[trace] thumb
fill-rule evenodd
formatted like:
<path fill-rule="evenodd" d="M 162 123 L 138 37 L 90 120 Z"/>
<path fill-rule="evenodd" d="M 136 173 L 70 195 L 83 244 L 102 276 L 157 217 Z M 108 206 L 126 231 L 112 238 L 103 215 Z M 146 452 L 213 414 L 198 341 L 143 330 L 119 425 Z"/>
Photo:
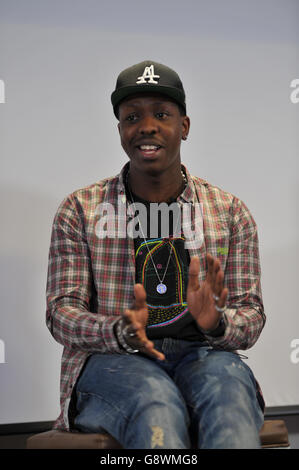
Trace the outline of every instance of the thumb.
<path fill-rule="evenodd" d="M 135 308 L 138 309 L 139 309 L 143 308 L 147 306 L 146 301 L 146 292 L 143 285 L 139 283 L 134 285 L 135 304 Z"/>

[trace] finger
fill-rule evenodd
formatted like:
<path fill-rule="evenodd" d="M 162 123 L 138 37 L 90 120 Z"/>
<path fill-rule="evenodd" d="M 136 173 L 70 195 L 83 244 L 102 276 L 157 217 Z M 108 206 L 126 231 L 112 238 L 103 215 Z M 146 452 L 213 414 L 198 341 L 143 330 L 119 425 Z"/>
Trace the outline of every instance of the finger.
<path fill-rule="evenodd" d="M 212 286 L 213 282 L 213 275 L 214 259 L 211 254 L 207 254 L 207 274 L 206 278 L 207 282 L 209 282 Z"/>
<path fill-rule="evenodd" d="M 206 279 L 209 283 L 212 289 L 214 290 L 215 288 L 216 277 L 218 272 L 220 268 L 220 263 L 218 259 L 210 254 L 207 254 L 207 256 L 208 270 Z"/>
<path fill-rule="evenodd" d="M 223 308 L 226 304 L 227 299 L 228 295 L 228 289 L 226 288 L 225 287 L 222 291 L 219 301 L 218 306 L 221 308 Z"/>
<path fill-rule="evenodd" d="M 159 351 L 154 348 L 154 343 L 148 340 L 144 346 L 144 350 L 142 351 L 141 349 L 141 352 L 143 352 L 148 355 L 159 360 L 165 360 L 165 355 Z"/>
<path fill-rule="evenodd" d="M 224 274 L 220 267 L 216 275 L 215 280 L 214 288 L 213 290 L 215 295 L 219 297 L 220 297 L 221 294 L 223 289 Z"/>
<path fill-rule="evenodd" d="M 140 329 L 144 329 L 144 325 L 136 318 L 136 311 L 131 309 L 126 309 L 123 315 L 126 324 L 129 325 L 132 330 L 132 331 L 136 331 Z"/>
<path fill-rule="evenodd" d="M 133 310 L 126 309 L 123 315 L 123 318 L 125 322 L 125 326 L 128 326 L 130 332 L 136 332 L 144 329 L 144 325 L 140 320 L 136 318 L 136 312 Z"/>
<path fill-rule="evenodd" d="M 136 346 L 138 341 L 139 347 L 139 349 L 141 344 L 143 345 L 147 343 L 149 341 L 147 337 L 145 332 L 144 325 L 140 321 L 136 319 L 135 314 L 136 313 L 134 310 L 126 309 L 124 313 L 124 317 L 127 321 L 126 322 L 127 329 L 126 327 L 126 336 L 129 341 L 129 345 L 134 344 L 134 346 Z"/>
<path fill-rule="evenodd" d="M 123 315 L 124 320 L 128 326 L 127 329 L 126 340 L 127 344 L 133 348 L 138 350 L 143 353 L 159 360 L 165 360 L 165 355 L 154 348 L 154 343 L 147 338 L 145 331 L 144 326 L 140 321 L 136 320 L 136 311 L 131 309 L 126 309 Z"/>
<path fill-rule="evenodd" d="M 132 348 L 137 349 L 142 353 L 159 360 L 163 360 L 165 359 L 165 355 L 159 351 L 154 348 L 154 343 L 148 339 L 144 333 L 145 332 L 139 331 L 138 331 L 136 335 L 136 337 L 128 338 L 127 337 L 127 342 Z"/>
<path fill-rule="evenodd" d="M 147 306 L 146 301 L 146 292 L 143 285 L 139 283 L 138 283 L 134 285 L 135 305 L 135 306 L 136 309 L 140 309 L 145 307 Z"/>
<path fill-rule="evenodd" d="M 216 258 L 214 258 L 213 268 L 212 275 L 212 289 L 215 290 L 216 286 L 216 284 L 217 276 L 220 270 L 220 261 Z"/>
<path fill-rule="evenodd" d="M 216 302 L 218 307 L 222 308 L 225 306 L 228 295 L 228 288 L 224 288 L 224 274 L 221 268 L 217 274 L 215 285 L 214 294 L 215 303 Z"/>
<path fill-rule="evenodd" d="M 199 258 L 200 257 L 196 256 L 191 258 L 189 266 L 188 284 L 188 288 L 190 288 L 193 290 L 197 290 L 199 287 L 199 279 L 198 281 L 200 263 Z"/>
<path fill-rule="evenodd" d="M 123 317 L 125 321 L 126 324 L 129 324 L 134 323 L 135 319 L 134 311 L 130 310 L 131 309 L 126 309 L 123 315 Z"/>

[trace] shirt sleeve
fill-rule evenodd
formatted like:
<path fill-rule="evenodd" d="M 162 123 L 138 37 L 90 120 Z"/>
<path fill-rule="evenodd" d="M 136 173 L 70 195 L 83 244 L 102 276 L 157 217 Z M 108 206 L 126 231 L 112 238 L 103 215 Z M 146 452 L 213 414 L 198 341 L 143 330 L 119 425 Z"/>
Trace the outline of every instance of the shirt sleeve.
<path fill-rule="evenodd" d="M 106 316 L 97 314 L 93 309 L 93 305 L 96 294 L 93 279 L 90 253 L 84 226 L 84 216 L 81 205 L 72 194 L 62 202 L 55 216 L 53 224 L 49 254 L 47 285 L 47 300 L 46 323 L 54 339 L 65 347 L 93 352 L 121 352 L 114 334 L 114 325 L 120 316 Z"/>
<path fill-rule="evenodd" d="M 224 283 L 229 291 L 227 303 L 227 307 L 224 314 L 224 322 L 225 328 L 222 336 L 205 335 L 207 339 L 213 347 L 217 347 L 228 350 L 249 349 L 255 344 L 264 326 L 266 318 L 264 311 L 261 289 L 261 277 L 258 242 L 258 236 L 256 224 L 247 207 L 241 200 L 234 198 L 231 208 L 231 218 L 232 222 L 231 226 L 229 251 L 224 274 Z"/>

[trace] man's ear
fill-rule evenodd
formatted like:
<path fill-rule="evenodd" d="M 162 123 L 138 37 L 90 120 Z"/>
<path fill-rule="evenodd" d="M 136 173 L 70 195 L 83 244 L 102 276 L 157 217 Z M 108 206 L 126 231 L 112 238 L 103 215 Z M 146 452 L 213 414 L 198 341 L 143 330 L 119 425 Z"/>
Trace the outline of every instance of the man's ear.
<path fill-rule="evenodd" d="M 188 116 L 184 116 L 182 119 L 182 139 L 185 140 L 186 140 L 189 133 L 190 127 L 190 118 Z"/>
<path fill-rule="evenodd" d="M 117 126 L 118 127 L 119 135 L 120 133 L 120 124 L 119 122 Z"/>

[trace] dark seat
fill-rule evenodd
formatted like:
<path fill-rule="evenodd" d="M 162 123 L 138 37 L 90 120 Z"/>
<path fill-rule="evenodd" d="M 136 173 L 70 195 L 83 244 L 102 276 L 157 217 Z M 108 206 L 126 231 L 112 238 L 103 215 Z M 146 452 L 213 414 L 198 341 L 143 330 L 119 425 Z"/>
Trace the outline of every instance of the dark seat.
<path fill-rule="evenodd" d="M 49 431 L 37 434 L 27 439 L 26 449 L 121 449 L 121 446 L 113 437 L 108 434 L 87 433 L 73 432 L 65 432 L 54 430 Z M 288 432 L 284 420 L 265 420 L 264 424 L 260 432 L 260 436 L 262 448 L 274 448 L 289 447 Z"/>

